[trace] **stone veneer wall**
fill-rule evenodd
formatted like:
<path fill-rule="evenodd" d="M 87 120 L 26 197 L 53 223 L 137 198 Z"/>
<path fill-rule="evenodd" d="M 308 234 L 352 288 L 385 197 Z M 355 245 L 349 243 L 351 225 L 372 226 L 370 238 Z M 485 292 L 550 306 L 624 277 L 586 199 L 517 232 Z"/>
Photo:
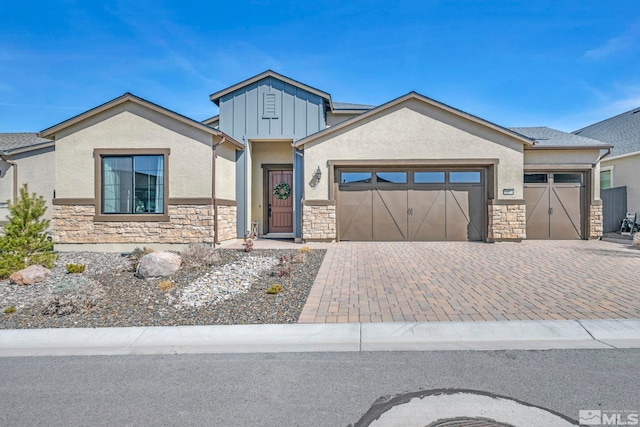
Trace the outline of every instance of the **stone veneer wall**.
<path fill-rule="evenodd" d="M 508 240 L 521 240 L 526 239 L 526 204 L 489 204 L 488 227 L 488 239 L 493 241 Z"/>
<path fill-rule="evenodd" d="M 336 240 L 336 205 L 325 205 L 321 206 L 311 205 L 303 205 L 303 212 L 302 240 Z"/>
<path fill-rule="evenodd" d="M 52 234 L 55 243 L 66 244 L 89 243 L 138 243 L 142 244 L 159 243 L 175 244 L 196 243 L 213 243 L 214 230 L 213 209 L 211 205 L 172 205 L 168 206 L 169 222 L 138 222 L 130 221 L 98 222 L 94 221 L 95 207 L 84 205 L 58 205 L 53 207 Z"/>
<path fill-rule="evenodd" d="M 220 242 L 236 238 L 236 224 L 237 206 L 218 205 L 218 219 L 217 217 L 218 225 L 218 241 Z"/>
<path fill-rule="evenodd" d="M 603 233 L 603 207 L 602 204 L 590 205 L 589 230 L 589 239 L 598 239 L 602 237 Z"/>

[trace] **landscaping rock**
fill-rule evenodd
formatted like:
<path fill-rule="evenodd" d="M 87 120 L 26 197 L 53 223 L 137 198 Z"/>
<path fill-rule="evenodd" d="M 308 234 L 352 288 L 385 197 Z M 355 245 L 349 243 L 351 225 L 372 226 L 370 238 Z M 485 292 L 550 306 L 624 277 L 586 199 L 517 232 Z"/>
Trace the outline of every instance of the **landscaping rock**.
<path fill-rule="evenodd" d="M 45 281 L 52 272 L 48 269 L 39 265 L 33 265 L 14 273 L 10 275 L 10 282 L 21 286 L 26 285 L 33 285 L 33 284 Z"/>
<path fill-rule="evenodd" d="M 182 261 L 180 256 L 175 253 L 164 251 L 150 253 L 142 257 L 138 265 L 136 272 L 136 276 L 139 278 L 162 277 L 170 276 L 180 268 Z"/>

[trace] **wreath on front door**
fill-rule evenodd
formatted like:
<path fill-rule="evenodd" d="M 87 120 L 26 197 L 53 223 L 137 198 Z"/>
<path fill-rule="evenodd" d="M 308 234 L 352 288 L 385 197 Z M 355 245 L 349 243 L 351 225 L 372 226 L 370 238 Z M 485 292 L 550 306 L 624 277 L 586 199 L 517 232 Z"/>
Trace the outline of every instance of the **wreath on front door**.
<path fill-rule="evenodd" d="M 285 182 L 281 182 L 275 186 L 273 190 L 273 194 L 277 199 L 284 200 L 290 197 L 291 193 L 291 186 Z"/>

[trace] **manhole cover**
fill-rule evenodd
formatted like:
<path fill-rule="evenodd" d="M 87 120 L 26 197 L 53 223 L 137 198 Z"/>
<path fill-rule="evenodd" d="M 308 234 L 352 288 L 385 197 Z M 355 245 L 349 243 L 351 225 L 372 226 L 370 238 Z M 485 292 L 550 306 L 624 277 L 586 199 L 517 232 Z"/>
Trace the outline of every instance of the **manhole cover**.
<path fill-rule="evenodd" d="M 361 427 L 413 426 L 418 427 L 528 427 L 551 426 L 563 427 L 576 426 L 578 422 L 554 411 L 510 398 L 480 391 L 453 389 L 441 389 L 413 392 L 379 399 L 373 405 L 354 426 Z"/>
<path fill-rule="evenodd" d="M 461 417 L 457 418 L 454 418 L 439 420 L 427 425 L 426 427 L 513 427 L 512 425 L 499 422 L 494 420 L 476 417 L 473 418 L 469 417 Z"/>

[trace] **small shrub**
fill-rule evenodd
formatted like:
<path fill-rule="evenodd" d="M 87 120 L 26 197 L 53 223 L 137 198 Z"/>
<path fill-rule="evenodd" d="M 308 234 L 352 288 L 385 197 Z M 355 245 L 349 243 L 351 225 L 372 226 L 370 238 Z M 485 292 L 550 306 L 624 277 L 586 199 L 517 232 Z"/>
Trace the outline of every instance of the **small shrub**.
<path fill-rule="evenodd" d="M 301 264 L 306 262 L 307 258 L 307 254 L 305 253 L 301 253 L 294 255 L 294 257 L 292 259 L 292 263 L 297 264 Z"/>
<path fill-rule="evenodd" d="M 295 255 L 292 253 L 287 255 L 287 254 L 280 256 L 277 266 L 277 271 L 276 273 L 278 277 L 290 277 L 292 273 L 293 269 L 292 263 L 294 259 Z"/>
<path fill-rule="evenodd" d="M 311 248 L 308 246 L 303 246 L 303 247 L 299 249 L 299 251 L 301 254 L 305 254 L 311 252 Z"/>
<path fill-rule="evenodd" d="M 85 267 L 87 267 L 83 264 L 66 264 L 66 269 L 69 274 L 73 274 L 82 273 L 85 271 Z"/>
<path fill-rule="evenodd" d="M 17 310 L 15 306 L 10 306 L 6 308 L 5 307 L 4 313 L 8 315 L 15 313 Z"/>
<path fill-rule="evenodd" d="M 220 256 L 218 251 L 210 245 L 204 244 L 190 244 L 180 255 L 185 265 L 195 267 L 208 267 L 220 262 Z"/>
<path fill-rule="evenodd" d="M 129 254 L 129 259 L 133 271 L 136 271 L 139 263 L 142 257 L 155 251 L 151 248 L 144 247 L 141 249 L 137 247 Z"/>
<path fill-rule="evenodd" d="M 160 291 L 167 291 L 173 288 L 174 287 L 174 283 L 170 280 L 163 280 L 159 282 L 157 286 Z"/>
<path fill-rule="evenodd" d="M 266 292 L 268 294 L 272 294 L 274 295 L 279 293 L 283 290 L 283 286 L 280 284 L 274 284 L 270 286 L 269 287 Z"/>
<path fill-rule="evenodd" d="M 253 249 L 255 236 L 251 232 L 247 232 L 244 238 L 244 242 L 243 244 L 244 248 L 244 252 L 248 253 L 252 251 Z"/>
<path fill-rule="evenodd" d="M 80 313 L 88 310 L 97 305 L 104 296 L 104 292 L 100 286 L 95 282 L 83 276 L 72 276 L 57 283 L 52 290 L 52 294 L 43 311 L 44 315 L 66 315 L 74 313 Z"/>

